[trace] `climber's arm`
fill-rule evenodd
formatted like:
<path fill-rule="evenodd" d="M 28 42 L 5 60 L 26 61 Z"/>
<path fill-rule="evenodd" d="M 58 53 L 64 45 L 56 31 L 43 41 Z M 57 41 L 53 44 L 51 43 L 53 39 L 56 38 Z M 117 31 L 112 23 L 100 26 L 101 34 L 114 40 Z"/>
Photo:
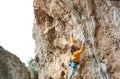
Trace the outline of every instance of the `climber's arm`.
<path fill-rule="evenodd" d="M 74 55 L 82 55 L 80 54 L 84 53 L 85 48 L 84 43 L 84 41 L 81 46 L 81 49 L 75 52 L 74 51 Z"/>
<path fill-rule="evenodd" d="M 78 52 L 81 54 L 84 52 L 85 48 L 85 45 L 83 41 L 82 43 L 81 48 Z"/>
<path fill-rule="evenodd" d="M 70 41 L 71 41 L 71 46 L 75 45 L 74 44 L 74 40 L 73 35 Z"/>

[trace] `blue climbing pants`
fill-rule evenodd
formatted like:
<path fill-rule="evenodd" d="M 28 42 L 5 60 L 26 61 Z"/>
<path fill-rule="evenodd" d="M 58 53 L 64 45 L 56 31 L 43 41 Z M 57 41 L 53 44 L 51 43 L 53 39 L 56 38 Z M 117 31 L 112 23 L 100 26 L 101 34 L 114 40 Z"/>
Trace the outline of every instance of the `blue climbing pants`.
<path fill-rule="evenodd" d="M 77 64 L 73 62 L 71 62 L 71 66 L 72 70 L 68 78 L 68 79 L 72 79 L 72 77 L 75 73 L 75 71 L 77 68 Z"/>

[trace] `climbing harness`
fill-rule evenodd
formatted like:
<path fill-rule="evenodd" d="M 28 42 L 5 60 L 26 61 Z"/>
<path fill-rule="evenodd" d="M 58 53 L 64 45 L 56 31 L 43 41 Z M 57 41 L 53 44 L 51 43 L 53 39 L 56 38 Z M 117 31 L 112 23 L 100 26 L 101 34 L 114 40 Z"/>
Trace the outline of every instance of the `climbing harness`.
<path fill-rule="evenodd" d="M 73 62 L 72 60 L 71 65 L 72 66 L 70 67 L 75 68 L 77 69 L 77 65 L 79 64 Z"/>

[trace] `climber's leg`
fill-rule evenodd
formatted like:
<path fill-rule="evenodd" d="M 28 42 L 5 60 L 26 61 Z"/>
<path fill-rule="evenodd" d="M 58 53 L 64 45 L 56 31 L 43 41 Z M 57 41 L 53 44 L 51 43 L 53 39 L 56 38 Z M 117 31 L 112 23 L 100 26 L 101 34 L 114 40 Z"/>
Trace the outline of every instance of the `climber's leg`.
<path fill-rule="evenodd" d="M 72 79 L 72 77 L 75 73 L 75 71 L 77 68 L 77 66 L 78 64 L 72 61 L 71 64 L 72 71 L 71 72 L 68 78 L 68 79 Z"/>
<path fill-rule="evenodd" d="M 68 78 L 68 79 L 72 79 L 72 77 L 75 73 L 75 68 L 72 68 L 72 70 Z"/>

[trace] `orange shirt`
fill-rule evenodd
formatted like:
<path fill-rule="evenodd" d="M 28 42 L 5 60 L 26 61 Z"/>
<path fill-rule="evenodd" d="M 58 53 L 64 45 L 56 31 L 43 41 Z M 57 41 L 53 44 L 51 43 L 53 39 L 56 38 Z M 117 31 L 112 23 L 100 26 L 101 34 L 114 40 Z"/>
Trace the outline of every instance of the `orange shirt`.
<path fill-rule="evenodd" d="M 84 43 L 82 43 L 81 48 L 80 50 L 77 50 L 73 52 L 72 57 L 71 57 L 74 62 L 79 62 L 80 57 L 82 53 L 84 53 L 85 48 Z M 74 45 L 74 38 L 72 37 L 71 41 L 71 45 Z"/>

